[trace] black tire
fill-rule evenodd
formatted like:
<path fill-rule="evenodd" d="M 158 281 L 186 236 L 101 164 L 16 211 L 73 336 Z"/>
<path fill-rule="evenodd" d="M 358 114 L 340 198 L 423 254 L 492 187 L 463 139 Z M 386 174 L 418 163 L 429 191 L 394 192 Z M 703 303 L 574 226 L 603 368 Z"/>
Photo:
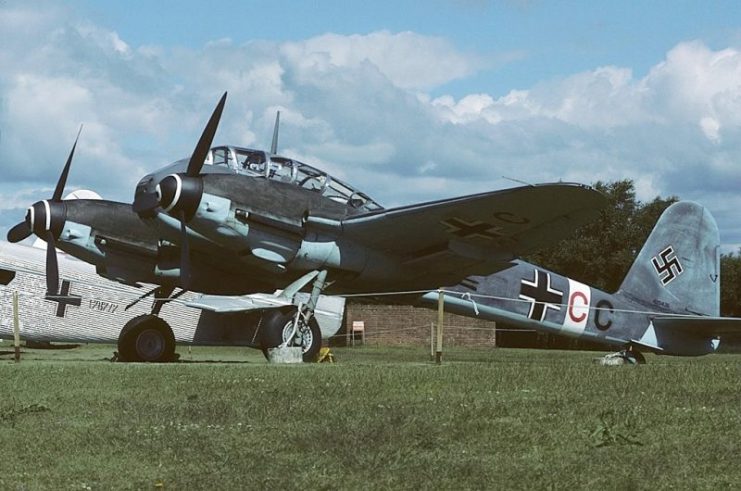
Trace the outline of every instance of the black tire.
<path fill-rule="evenodd" d="M 297 309 L 294 307 L 286 308 L 272 309 L 263 315 L 260 325 L 260 337 L 261 349 L 266 359 L 268 356 L 268 349 L 276 347 L 283 343 L 292 330 L 292 324 L 295 318 Z M 303 352 L 302 358 L 304 362 L 311 362 L 316 361 L 322 342 L 321 335 L 321 331 L 315 317 L 312 316 L 309 322 L 308 328 L 301 329 L 297 334 L 296 338 L 302 348 Z"/>
<path fill-rule="evenodd" d="M 628 352 L 630 357 L 631 355 L 635 362 L 635 364 L 639 365 L 646 364 L 646 360 L 644 356 L 641 352 L 632 350 Z"/>
<path fill-rule="evenodd" d="M 171 328 L 164 320 L 154 315 L 148 314 L 138 316 L 130 320 L 124 327 L 119 335 L 118 344 L 119 360 L 129 362 L 170 362 L 175 360 L 175 339 Z"/>
<path fill-rule="evenodd" d="M 640 352 L 630 349 L 625 349 L 618 354 L 622 357 L 626 364 L 633 365 L 638 365 L 645 364 L 646 362 L 644 355 Z"/>

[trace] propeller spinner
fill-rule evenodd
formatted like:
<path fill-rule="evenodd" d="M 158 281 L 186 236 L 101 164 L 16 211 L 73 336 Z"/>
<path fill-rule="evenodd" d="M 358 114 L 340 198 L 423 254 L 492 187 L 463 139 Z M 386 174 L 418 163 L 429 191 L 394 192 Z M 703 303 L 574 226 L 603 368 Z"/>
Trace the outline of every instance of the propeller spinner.
<path fill-rule="evenodd" d="M 71 164 L 82 127 L 81 125 L 78 133 L 51 199 L 38 201 L 27 209 L 25 220 L 12 227 L 8 233 L 7 238 L 9 242 L 19 242 L 34 234 L 47 242 L 46 267 L 47 295 L 57 295 L 59 290 L 59 276 L 56 249 L 56 240 L 61 234 L 66 218 L 66 205 L 61 199 L 65 187 Z"/>

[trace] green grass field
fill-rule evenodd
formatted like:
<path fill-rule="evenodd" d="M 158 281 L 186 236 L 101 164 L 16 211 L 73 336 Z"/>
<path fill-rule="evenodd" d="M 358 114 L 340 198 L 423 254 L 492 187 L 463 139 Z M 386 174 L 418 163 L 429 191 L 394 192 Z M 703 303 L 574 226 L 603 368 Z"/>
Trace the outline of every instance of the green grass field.
<path fill-rule="evenodd" d="M 603 367 L 591 364 L 595 353 L 499 349 L 446 351 L 443 366 L 431 364 L 426 350 L 406 348 L 335 348 L 337 364 L 267 366 L 259 352 L 246 349 L 180 348 L 181 363 L 165 365 L 109 363 L 112 346 L 91 346 L 70 350 L 27 350 L 20 365 L 7 354 L 0 357 L 0 434 L 3 444 L 0 472 L 0 489 L 611 489 L 712 489 L 741 487 L 741 434 L 740 355 L 716 355 L 692 359 L 649 356 L 647 365 L 636 367 Z"/>

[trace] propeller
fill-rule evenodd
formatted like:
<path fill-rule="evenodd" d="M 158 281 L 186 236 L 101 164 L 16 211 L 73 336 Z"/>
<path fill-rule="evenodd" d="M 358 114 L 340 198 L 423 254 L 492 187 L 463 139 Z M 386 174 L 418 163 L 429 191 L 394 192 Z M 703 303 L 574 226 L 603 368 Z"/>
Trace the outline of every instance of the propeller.
<path fill-rule="evenodd" d="M 189 247 L 186 223 L 194 216 L 202 197 L 203 191 L 203 183 L 201 177 L 201 171 L 209 151 L 224 108 L 227 96 L 225 92 L 216 106 L 193 151 L 185 173 L 171 174 L 165 177 L 157 184 L 153 193 L 137 189 L 133 206 L 133 210 L 141 215 L 151 215 L 158 206 L 166 213 L 180 221 L 180 231 L 181 261 L 180 265 L 181 279 L 181 286 L 185 288 L 190 279 Z"/>
<path fill-rule="evenodd" d="M 46 269 L 47 291 L 47 296 L 52 295 L 57 295 L 59 291 L 59 273 L 57 259 L 55 239 L 51 232 L 47 232 L 44 238 L 47 242 L 46 257 Z"/>
<path fill-rule="evenodd" d="M 225 92 L 214 110 L 194 150 L 188 165 L 187 174 L 190 178 L 198 176 L 209 151 L 217 128 L 221 117 L 227 96 L 227 92 Z"/>
<path fill-rule="evenodd" d="M 181 247 L 180 270 L 181 288 L 188 289 L 190 281 L 190 260 L 189 245 L 187 233 L 186 219 L 185 212 L 181 211 L 180 217 L 181 233 Z"/>
<path fill-rule="evenodd" d="M 9 242 L 16 243 L 24 240 L 32 234 L 32 232 L 25 221 L 17 224 L 11 228 L 7 235 L 7 239 Z"/>
<path fill-rule="evenodd" d="M 61 234 L 66 218 L 66 204 L 61 200 L 64 190 L 78 140 L 82 129 L 81 125 L 74 143 L 58 181 L 51 199 L 37 202 L 27 209 L 25 220 L 12 227 L 7 235 L 8 241 L 13 243 L 21 241 L 34 234 L 47 242 L 46 267 L 47 295 L 57 295 L 59 290 L 59 274 L 56 251 L 56 240 Z"/>

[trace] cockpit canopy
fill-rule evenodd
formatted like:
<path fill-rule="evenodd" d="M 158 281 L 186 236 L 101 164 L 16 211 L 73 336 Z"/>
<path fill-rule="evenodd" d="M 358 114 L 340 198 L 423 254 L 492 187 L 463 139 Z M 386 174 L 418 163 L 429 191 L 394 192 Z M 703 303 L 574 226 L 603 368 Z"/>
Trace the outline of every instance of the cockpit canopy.
<path fill-rule="evenodd" d="M 363 193 L 322 171 L 301 162 L 288 158 L 270 154 L 260 150 L 223 146 L 210 149 L 205 165 L 224 166 L 238 174 L 260 177 L 291 184 L 320 193 L 326 197 L 341 203 L 345 203 L 355 208 L 370 211 L 381 209 L 380 205 Z"/>

